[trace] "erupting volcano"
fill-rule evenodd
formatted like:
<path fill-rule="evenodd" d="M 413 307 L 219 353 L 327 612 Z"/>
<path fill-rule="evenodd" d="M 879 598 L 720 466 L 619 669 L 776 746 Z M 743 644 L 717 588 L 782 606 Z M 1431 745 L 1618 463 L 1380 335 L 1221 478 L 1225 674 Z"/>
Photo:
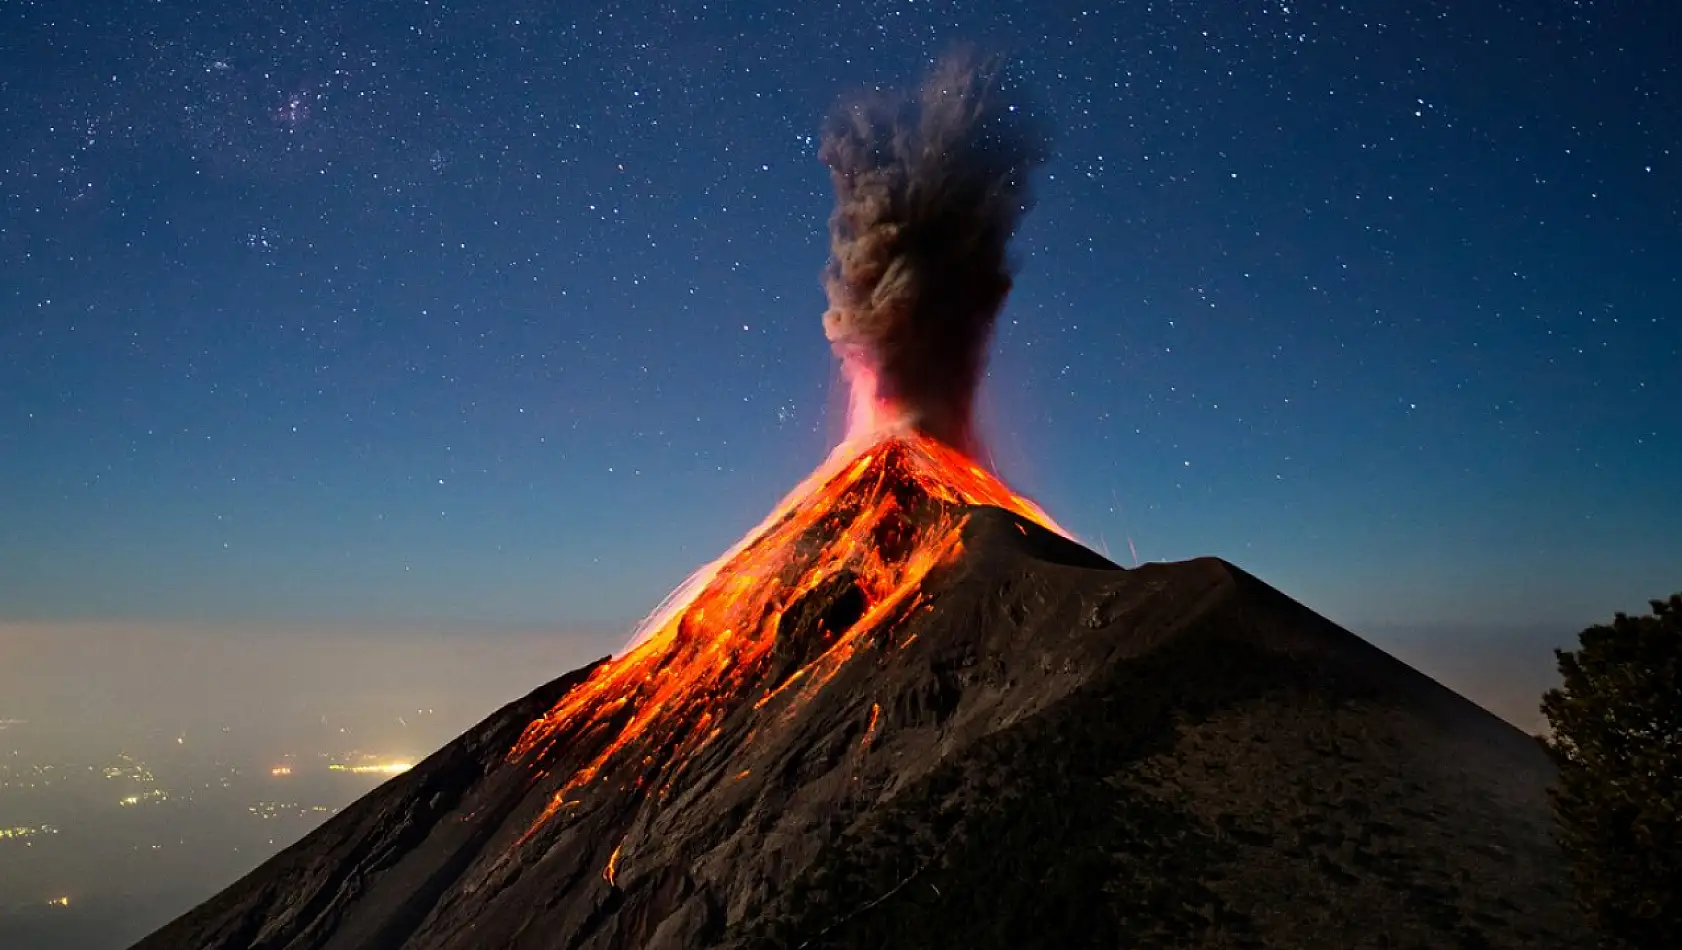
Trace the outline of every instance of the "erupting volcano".
<path fill-rule="evenodd" d="M 924 578 L 959 555 L 964 506 L 995 506 L 1062 533 L 1046 514 L 977 462 L 979 443 L 972 413 L 989 335 L 1011 282 L 1005 247 L 1028 203 L 1027 175 L 1048 151 L 1029 116 L 1005 95 L 999 63 L 954 56 L 944 61 L 913 100 L 880 97 L 851 104 L 831 121 L 818 154 L 831 171 L 837 206 L 831 219 L 832 257 L 823 277 L 831 305 L 822 319 L 850 391 L 847 441 L 733 550 L 698 573 L 647 622 L 630 654 L 605 665 L 520 738 L 515 758 L 565 742 L 575 749 L 600 747 L 554 798 L 545 819 L 589 783 L 614 756 L 632 750 L 652 767 L 638 782 L 658 781 L 719 732 L 718 721 L 749 695 L 758 710 L 787 690 L 793 704 L 813 694 L 864 645 L 881 646 L 901 617 L 922 605 Z M 844 592 L 849 609 L 823 618 L 819 650 L 792 646 L 787 621 L 817 592 Z"/>
<path fill-rule="evenodd" d="M 646 620 L 623 653 L 567 675 L 510 705 L 141 945 L 146 950 L 466 950 L 470 948 L 844 948 L 1564 946 L 1583 940 L 1551 833 L 1546 756 L 1532 739 L 1230 565 L 1210 559 L 1124 570 L 1086 549 L 988 467 L 972 412 L 993 325 L 1012 283 L 1006 246 L 1028 205 L 1028 176 L 1050 150 L 995 62 L 950 58 L 911 97 L 862 99 L 837 112 L 818 150 L 836 191 L 822 325 L 851 392 L 847 439 L 730 551 L 699 571 Z"/>

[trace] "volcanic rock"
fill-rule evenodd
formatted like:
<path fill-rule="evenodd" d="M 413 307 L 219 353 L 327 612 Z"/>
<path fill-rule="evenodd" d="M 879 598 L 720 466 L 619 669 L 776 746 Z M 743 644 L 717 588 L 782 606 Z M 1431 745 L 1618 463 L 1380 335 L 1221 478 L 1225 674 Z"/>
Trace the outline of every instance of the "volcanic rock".
<path fill-rule="evenodd" d="M 638 697 L 603 697 L 532 743 L 533 728 L 621 661 L 604 661 L 566 675 L 503 708 L 405 774 L 389 781 L 229 888 L 138 944 L 136 950 L 675 950 L 679 948 L 885 948 L 1186 947 L 1235 948 L 1563 947 L 1587 945 L 1585 926 L 1572 906 L 1545 791 L 1552 769 L 1537 741 L 1230 564 L 1212 558 L 1123 569 L 1023 515 L 994 507 L 942 505 L 961 527 L 961 544 L 918 582 L 916 595 L 852 641 L 846 657 L 818 670 L 875 605 L 858 574 L 833 571 L 770 620 L 775 641 L 704 707 L 659 709 L 660 716 L 693 718 L 683 729 L 646 729 L 595 770 L 581 771 L 639 716 Z"/>

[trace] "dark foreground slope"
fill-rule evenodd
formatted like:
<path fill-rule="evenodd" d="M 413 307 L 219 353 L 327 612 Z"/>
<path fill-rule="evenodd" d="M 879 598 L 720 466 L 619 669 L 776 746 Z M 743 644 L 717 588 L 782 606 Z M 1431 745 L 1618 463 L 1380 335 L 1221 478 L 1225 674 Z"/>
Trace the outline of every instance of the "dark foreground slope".
<path fill-rule="evenodd" d="M 371 950 L 375 948 L 506 948 L 1557 947 L 1582 945 L 1544 795 L 1551 768 L 1534 740 L 1228 564 L 1211 559 L 1125 570 L 993 508 L 972 518 L 962 561 L 929 580 L 930 600 L 803 704 L 754 707 L 752 695 L 720 723 L 718 737 L 672 776 L 658 768 L 608 774 L 575 795 L 581 800 L 522 837 L 575 766 L 563 748 L 538 763 L 505 761 L 521 730 L 589 672 L 581 669 L 515 702 L 200 907 L 140 943 L 142 950 Z M 789 617 L 788 650 L 772 667 L 795 668 L 850 608 L 845 589 L 819 590 Z"/>

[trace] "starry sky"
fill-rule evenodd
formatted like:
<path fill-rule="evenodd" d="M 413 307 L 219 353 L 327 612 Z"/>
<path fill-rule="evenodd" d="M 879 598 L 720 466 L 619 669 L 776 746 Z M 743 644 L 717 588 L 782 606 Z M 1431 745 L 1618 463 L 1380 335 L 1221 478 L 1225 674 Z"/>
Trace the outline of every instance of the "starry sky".
<path fill-rule="evenodd" d="M 1382 643 L 1469 650 L 1466 630 L 1542 656 L 1563 633 L 1682 587 L 1682 81 L 1674 4 L 1649 2 L 1332 3 L 1304 0 L 706 2 L 88 3 L 0 6 L 0 619 L 32 623 L 110 622 L 597 632 L 612 644 L 691 569 L 726 548 L 822 457 L 841 429 L 839 382 L 819 324 L 830 193 L 814 137 L 837 99 L 875 85 L 905 87 L 959 41 L 1006 53 L 1058 136 L 1016 248 L 1023 267 L 996 336 L 983 413 L 998 467 L 1084 539 L 1122 563 L 1218 554 Z"/>

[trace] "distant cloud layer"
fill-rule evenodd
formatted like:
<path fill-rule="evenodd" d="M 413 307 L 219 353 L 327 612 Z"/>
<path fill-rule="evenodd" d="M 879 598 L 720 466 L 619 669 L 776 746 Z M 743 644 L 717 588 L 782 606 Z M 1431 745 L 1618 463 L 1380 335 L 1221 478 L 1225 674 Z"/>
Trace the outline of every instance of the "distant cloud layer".
<path fill-rule="evenodd" d="M 212 730 L 229 724 L 242 728 L 283 727 L 288 721 L 314 720 L 323 715 L 351 718 L 383 716 L 419 705 L 433 706 L 465 727 L 502 704 L 571 669 L 610 653 L 619 644 L 566 635 L 454 634 L 322 629 L 215 629 L 112 623 L 0 622 L 0 725 L 14 718 L 69 731 L 141 729 Z"/>
<path fill-rule="evenodd" d="M 20 721 L 74 732 L 128 730 L 212 730 L 227 725 L 284 732 L 289 724 L 329 716 L 368 720 L 420 705 L 436 708 L 440 720 L 465 728 L 497 708 L 565 672 L 609 654 L 622 645 L 615 639 L 557 634 L 497 634 L 283 628 L 199 628 L 120 623 L 0 622 L 0 730 Z M 1441 626 L 1356 629 L 1363 637 L 1527 731 L 1540 730 L 1539 696 L 1556 678 L 1553 658 L 1532 629 Z M 1572 633 L 1554 635 L 1556 645 L 1570 645 Z"/>
<path fill-rule="evenodd" d="M 1531 734 L 1542 730 L 1545 724 L 1539 710 L 1541 693 L 1557 683 L 1558 676 L 1552 646 L 1570 647 L 1575 641 L 1576 631 L 1568 625 L 1544 632 L 1528 626 L 1455 625 L 1398 625 L 1355 628 L 1364 638 Z"/>

